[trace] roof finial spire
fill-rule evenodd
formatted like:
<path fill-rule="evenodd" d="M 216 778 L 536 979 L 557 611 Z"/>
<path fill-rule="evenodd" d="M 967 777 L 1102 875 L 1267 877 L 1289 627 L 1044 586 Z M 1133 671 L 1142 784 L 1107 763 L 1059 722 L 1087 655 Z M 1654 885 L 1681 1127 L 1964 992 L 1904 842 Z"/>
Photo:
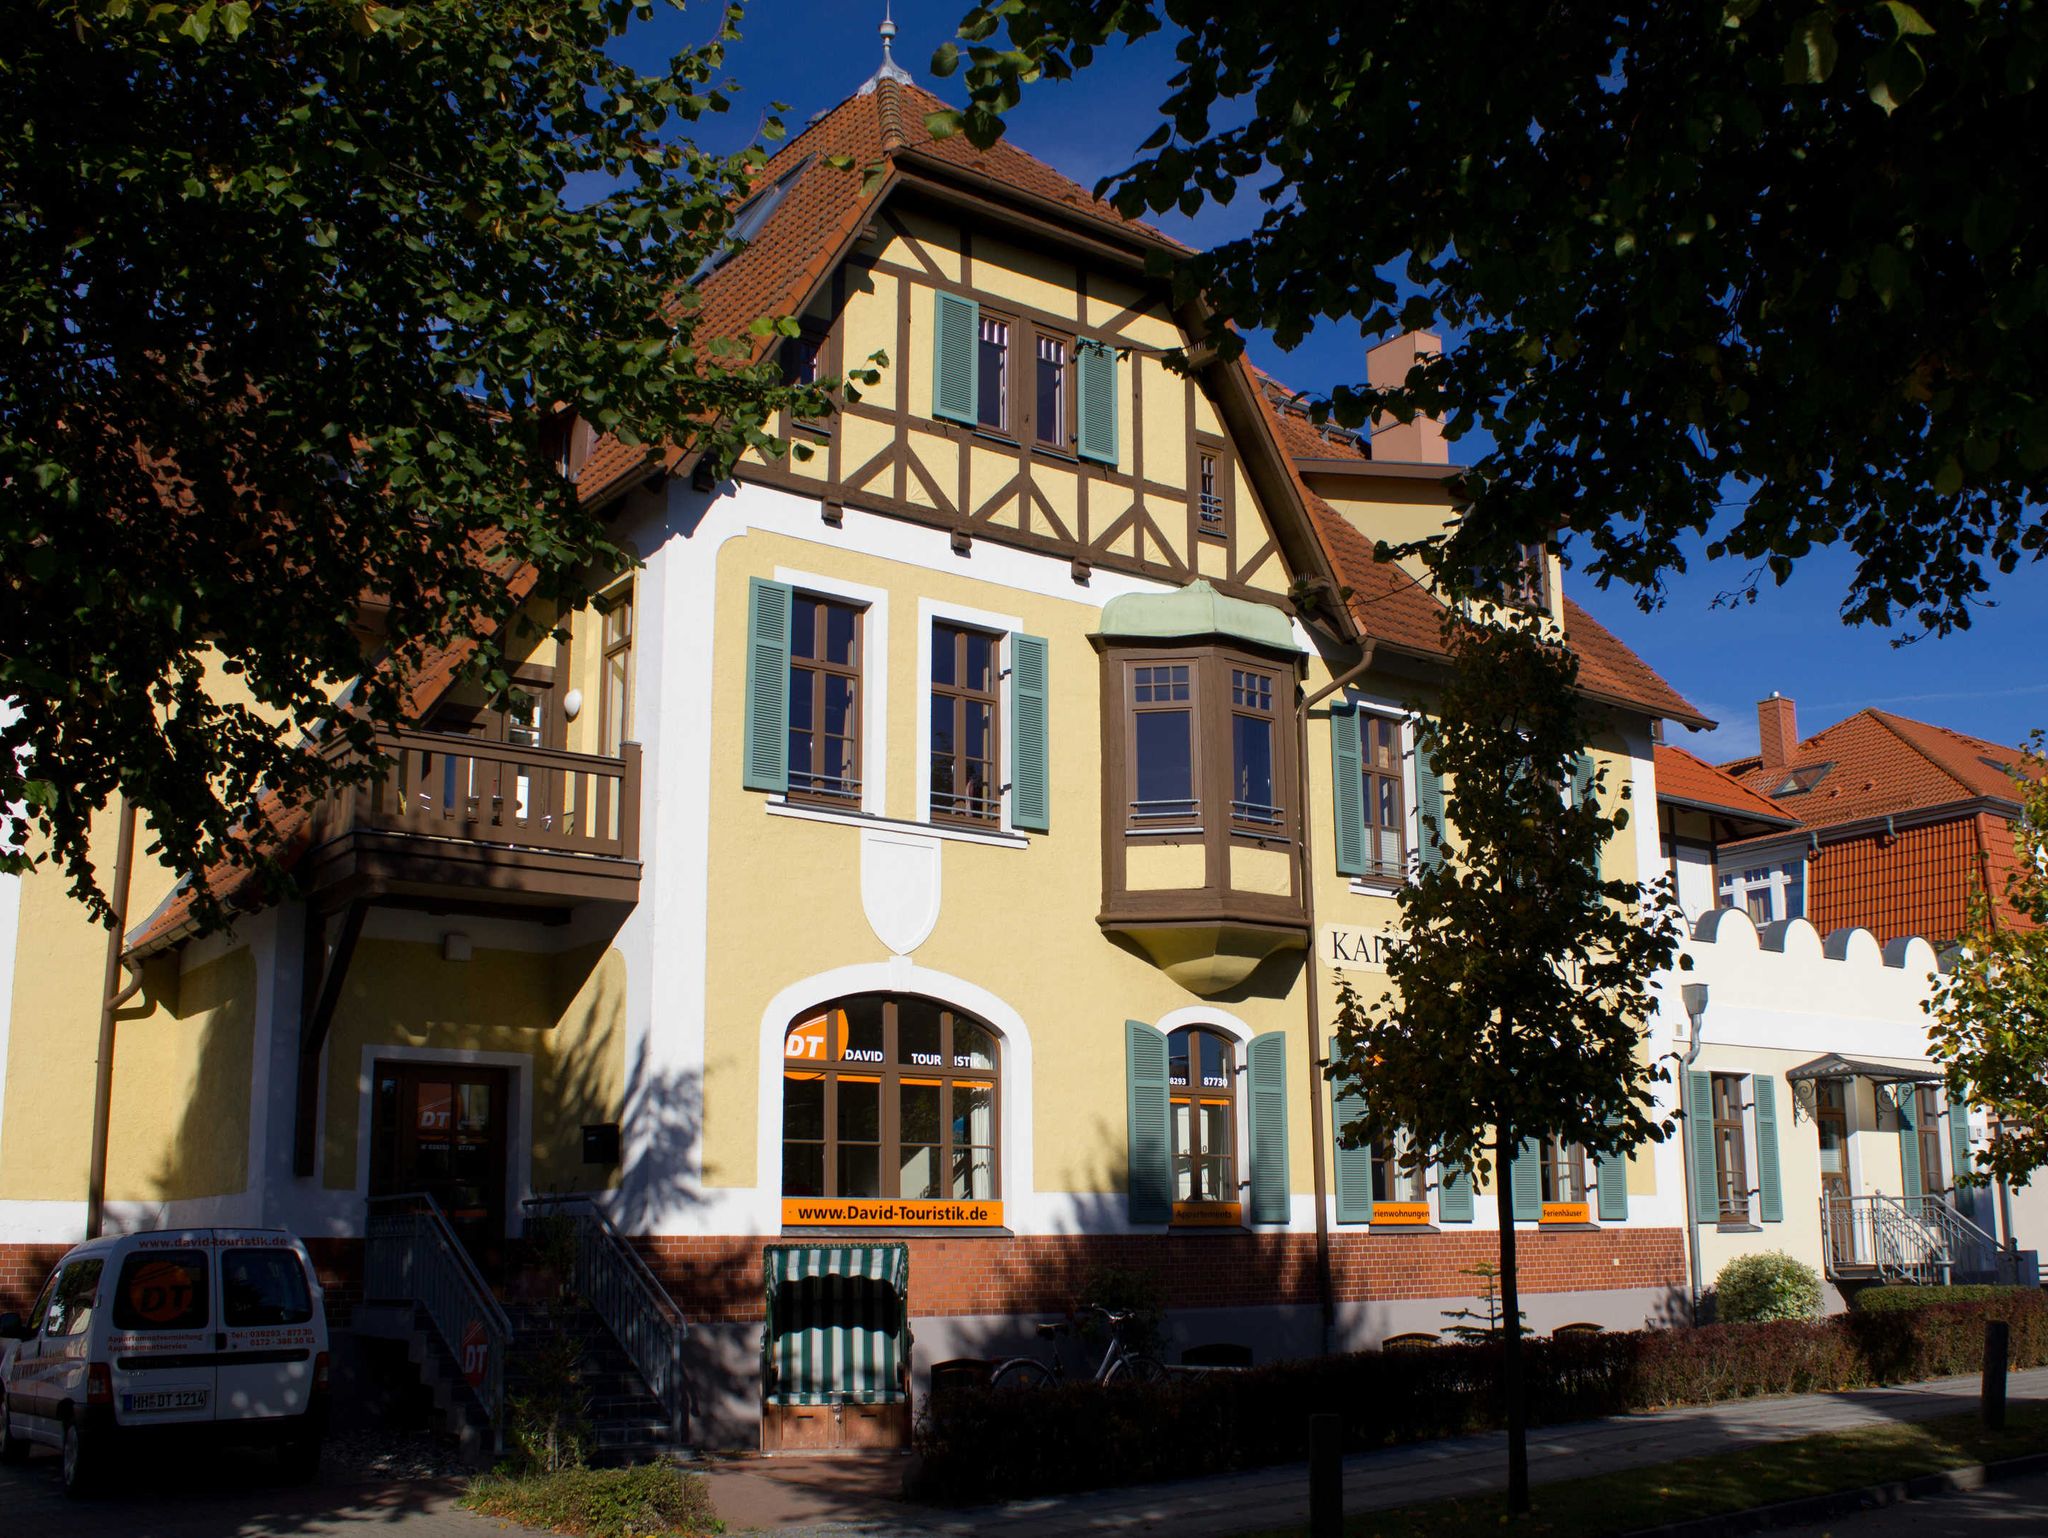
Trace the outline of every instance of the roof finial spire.
<path fill-rule="evenodd" d="M 885 0 L 884 17 L 879 29 L 883 47 L 883 60 L 875 75 L 862 85 L 859 94 L 871 94 L 881 80 L 886 79 L 907 85 L 912 83 L 911 76 L 893 60 L 892 46 L 898 30 L 892 18 L 889 0 Z"/>

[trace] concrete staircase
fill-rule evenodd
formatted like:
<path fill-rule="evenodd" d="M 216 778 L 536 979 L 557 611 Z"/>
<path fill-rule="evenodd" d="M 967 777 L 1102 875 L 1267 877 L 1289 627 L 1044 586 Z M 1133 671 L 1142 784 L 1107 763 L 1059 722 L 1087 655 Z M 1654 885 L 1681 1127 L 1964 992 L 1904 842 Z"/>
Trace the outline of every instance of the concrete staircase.
<path fill-rule="evenodd" d="M 507 1382 L 508 1401 L 526 1392 L 533 1353 L 546 1341 L 566 1332 L 578 1343 L 578 1373 L 588 1399 L 586 1414 L 594 1433 L 589 1461 L 599 1466 L 620 1466 L 664 1459 L 685 1451 L 674 1434 L 668 1414 L 602 1320 L 588 1307 L 578 1307 L 564 1317 L 537 1306 L 513 1305 L 505 1309 L 515 1331 Z"/>
<path fill-rule="evenodd" d="M 496 1455 L 491 1427 L 485 1409 L 422 1307 L 389 1303 L 364 1303 L 355 1308 L 350 1327 L 360 1335 L 400 1341 L 432 1400 L 435 1414 L 445 1430 L 457 1439 L 465 1462 L 478 1469 L 490 1466 Z"/>

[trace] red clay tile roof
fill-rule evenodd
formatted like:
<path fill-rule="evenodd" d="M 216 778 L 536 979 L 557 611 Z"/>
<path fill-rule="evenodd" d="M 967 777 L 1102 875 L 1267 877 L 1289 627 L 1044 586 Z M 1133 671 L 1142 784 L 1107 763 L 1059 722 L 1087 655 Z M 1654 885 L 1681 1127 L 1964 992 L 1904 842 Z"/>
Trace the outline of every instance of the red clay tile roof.
<path fill-rule="evenodd" d="M 1777 828 L 1793 826 L 1793 818 L 1735 778 L 1679 746 L 1660 744 L 1655 748 L 1655 766 L 1658 797 L 1716 811 L 1746 822 Z"/>
<path fill-rule="evenodd" d="M 1808 855 L 1806 904 L 1808 920 L 1824 934 L 1840 928 L 1868 928 L 1881 942 L 1917 934 L 1940 946 L 1960 936 L 1966 927 L 1968 895 L 1974 887 L 1986 886 L 1999 897 L 2000 916 L 2009 923 L 2017 917 L 2003 901 L 2005 874 L 2012 866 L 2011 828 L 1999 817 L 1980 814 L 1907 827 L 1890 838 L 1877 831 L 1824 844 Z"/>
<path fill-rule="evenodd" d="M 1945 728 L 1868 708 L 1802 741 L 1785 766 L 1767 770 L 1756 755 L 1721 766 L 1805 827 L 1816 829 L 1987 798 L 2016 804 L 2018 797 L 2011 779 L 2000 766 L 2022 761 L 2018 750 Z M 1788 795 L 1775 794 L 1795 771 L 1817 771 L 1830 764 L 1808 790 Z"/>
<path fill-rule="evenodd" d="M 1580 659 L 1580 687 L 1593 697 L 1636 706 L 1651 714 L 1705 729 L 1715 724 L 1667 683 L 1654 669 L 1575 601 L 1568 597 L 1563 600 L 1564 628 L 1569 643 Z"/>

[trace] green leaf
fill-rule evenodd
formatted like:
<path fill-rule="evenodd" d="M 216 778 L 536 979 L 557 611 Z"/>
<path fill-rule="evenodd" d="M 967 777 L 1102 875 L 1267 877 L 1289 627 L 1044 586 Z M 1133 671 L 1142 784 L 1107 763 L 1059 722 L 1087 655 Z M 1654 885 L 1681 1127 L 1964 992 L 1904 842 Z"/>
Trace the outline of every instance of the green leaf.
<path fill-rule="evenodd" d="M 1911 280 L 1910 264 L 1905 254 L 1890 244 L 1879 244 L 1870 252 L 1867 267 L 1870 283 L 1885 309 L 1890 310 Z"/>
<path fill-rule="evenodd" d="M 1823 84 L 1831 76 L 1839 55 L 1831 12 L 1822 10 L 1812 12 L 1795 25 L 1783 53 L 1784 81 L 1788 84 Z"/>
<path fill-rule="evenodd" d="M 1884 11 L 1892 22 L 1894 38 L 1902 38 L 1909 35 L 1922 36 L 1935 36 L 1935 30 L 1915 8 L 1903 0 L 1879 0 L 1879 4 L 1873 8 Z"/>

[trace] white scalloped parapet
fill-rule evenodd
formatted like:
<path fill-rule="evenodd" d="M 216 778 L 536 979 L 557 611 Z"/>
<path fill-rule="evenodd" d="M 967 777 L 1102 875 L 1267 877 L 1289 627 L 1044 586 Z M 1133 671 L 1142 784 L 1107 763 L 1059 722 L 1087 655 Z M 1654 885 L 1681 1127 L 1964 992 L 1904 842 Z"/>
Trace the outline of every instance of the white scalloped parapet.
<path fill-rule="evenodd" d="M 1710 988 L 1710 1010 L 1717 1014 L 1731 1006 L 1839 1016 L 1862 1016 L 1920 1025 L 1924 1019 L 1919 1006 L 1930 994 L 1941 960 L 1924 938 L 1902 938 L 1882 946 L 1869 931 L 1856 927 L 1837 930 L 1824 937 L 1805 919 L 1778 920 L 1759 931 L 1744 911 L 1721 907 L 1701 916 L 1681 948 L 1692 968 L 1673 975 L 1670 983 L 1705 982 Z"/>

